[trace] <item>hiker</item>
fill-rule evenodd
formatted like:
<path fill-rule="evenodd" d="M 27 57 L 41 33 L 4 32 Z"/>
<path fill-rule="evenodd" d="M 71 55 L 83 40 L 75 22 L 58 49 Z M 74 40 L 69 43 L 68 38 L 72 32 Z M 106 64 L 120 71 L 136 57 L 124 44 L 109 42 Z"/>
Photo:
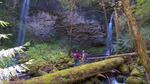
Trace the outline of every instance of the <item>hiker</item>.
<path fill-rule="evenodd" d="M 78 49 L 74 54 L 74 56 L 73 54 L 74 58 L 75 66 L 79 66 L 80 64 L 81 56 L 81 54 Z"/>
<path fill-rule="evenodd" d="M 82 59 L 81 60 L 82 64 L 85 64 L 86 63 L 86 59 L 85 52 L 86 51 L 82 50 Z"/>

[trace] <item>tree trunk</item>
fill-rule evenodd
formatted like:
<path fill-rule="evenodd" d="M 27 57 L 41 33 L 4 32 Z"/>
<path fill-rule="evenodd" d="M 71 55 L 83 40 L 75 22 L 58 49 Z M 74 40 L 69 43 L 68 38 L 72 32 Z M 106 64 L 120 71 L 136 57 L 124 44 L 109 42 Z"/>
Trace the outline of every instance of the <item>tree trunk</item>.
<path fill-rule="evenodd" d="M 143 65 L 146 71 L 149 75 L 150 77 L 150 63 L 149 65 L 150 61 L 150 60 L 147 53 L 146 52 L 146 48 L 143 40 L 140 33 L 138 32 L 138 28 L 137 23 L 135 18 L 132 14 L 132 11 L 129 4 L 130 4 L 129 0 L 120 0 L 122 1 L 122 5 L 128 21 L 131 28 L 131 31 L 134 38 L 135 46 L 137 48 L 135 48 L 137 52 L 141 62 Z"/>
<path fill-rule="evenodd" d="M 108 21 L 107 14 L 107 10 L 106 9 L 104 0 L 101 0 L 101 3 L 99 0 L 99 5 L 103 5 L 102 6 L 104 13 L 104 17 L 105 21 L 104 19 L 105 23 L 105 26 L 107 30 L 106 29 L 107 33 L 107 39 L 106 37 L 107 41 L 110 39 L 109 35 L 110 37 L 109 32 Z M 106 45 L 110 52 L 111 47 L 110 49 L 110 43 L 108 42 L 106 42 Z"/>
<path fill-rule="evenodd" d="M 118 16 L 117 11 L 117 10 L 118 9 L 114 8 L 115 13 L 114 11 L 115 15 L 114 13 L 114 20 L 116 33 L 116 39 L 118 42 L 120 35 L 120 25 Z"/>
<path fill-rule="evenodd" d="M 76 83 L 89 77 L 91 77 L 98 74 L 107 72 L 113 69 L 118 67 L 120 65 L 124 63 L 124 59 L 121 57 L 115 57 L 117 58 L 112 58 L 97 62 L 89 64 L 82 65 L 80 66 L 68 69 L 55 72 L 51 74 L 46 75 L 39 77 L 34 78 L 29 80 L 23 81 L 17 81 L 13 84 L 21 83 L 22 84 L 69 84 Z"/>

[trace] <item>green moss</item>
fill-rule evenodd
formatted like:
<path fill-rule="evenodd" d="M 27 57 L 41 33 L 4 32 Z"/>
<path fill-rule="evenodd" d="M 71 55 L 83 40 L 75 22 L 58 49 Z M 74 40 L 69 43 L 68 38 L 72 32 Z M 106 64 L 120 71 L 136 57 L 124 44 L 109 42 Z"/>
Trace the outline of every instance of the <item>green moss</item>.
<path fill-rule="evenodd" d="M 146 84 L 146 81 L 143 79 L 139 77 L 135 77 L 131 76 L 129 78 L 128 76 L 126 83 L 129 84 Z"/>
<path fill-rule="evenodd" d="M 131 76 L 142 77 L 143 75 L 143 74 L 139 69 L 135 68 L 134 68 L 130 74 Z"/>
<path fill-rule="evenodd" d="M 29 73 L 33 74 L 33 76 L 37 76 L 42 75 L 38 72 L 40 68 L 46 65 L 48 65 L 48 63 L 43 61 L 34 61 L 33 64 L 29 65 L 28 66 L 29 70 L 30 68 Z"/>
<path fill-rule="evenodd" d="M 120 70 L 122 74 L 128 75 L 129 73 L 129 69 L 128 65 L 124 64 L 123 64 L 119 67 L 119 71 Z"/>
<path fill-rule="evenodd" d="M 129 68 L 131 72 L 136 66 L 134 65 L 136 64 L 130 64 Z"/>
<path fill-rule="evenodd" d="M 25 81 L 26 83 L 27 84 L 32 84 L 33 82 L 35 83 L 39 82 L 37 83 L 41 82 L 41 84 L 62 84 L 62 82 L 68 83 L 70 84 L 75 81 L 85 79 L 86 77 L 90 77 L 97 74 L 101 72 L 105 72 L 112 69 L 121 64 L 124 62 L 123 58 L 119 58 L 121 57 L 117 58 L 113 58 L 102 61 L 89 64 L 83 65 L 76 67 L 72 68 L 59 71 L 56 72 L 51 74 L 45 75 L 40 77 L 34 78 L 30 80 Z M 107 65 L 107 69 L 102 67 L 105 66 Z M 115 61 L 115 64 L 112 63 Z M 43 81 L 40 81 L 41 80 Z"/>

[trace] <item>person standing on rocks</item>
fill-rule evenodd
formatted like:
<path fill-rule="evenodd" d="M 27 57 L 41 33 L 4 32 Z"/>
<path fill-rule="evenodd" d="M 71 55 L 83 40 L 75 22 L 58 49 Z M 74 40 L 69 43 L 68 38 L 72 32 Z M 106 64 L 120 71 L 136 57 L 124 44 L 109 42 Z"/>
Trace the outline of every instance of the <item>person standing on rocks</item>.
<path fill-rule="evenodd" d="M 81 56 L 81 54 L 78 49 L 74 54 L 74 56 L 73 54 L 75 66 L 79 66 L 80 64 Z"/>

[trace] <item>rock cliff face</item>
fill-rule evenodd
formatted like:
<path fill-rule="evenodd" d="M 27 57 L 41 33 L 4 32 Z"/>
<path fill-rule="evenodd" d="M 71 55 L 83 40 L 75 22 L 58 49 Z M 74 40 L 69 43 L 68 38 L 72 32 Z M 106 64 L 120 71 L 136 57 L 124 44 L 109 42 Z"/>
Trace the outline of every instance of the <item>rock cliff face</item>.
<path fill-rule="evenodd" d="M 38 12 L 38 13 L 28 17 L 27 20 L 27 22 L 28 32 L 32 35 L 37 39 L 41 41 L 49 41 L 54 37 L 55 33 L 55 31 L 54 26 L 56 22 L 57 16 L 51 15 L 49 13 L 41 11 Z"/>
<path fill-rule="evenodd" d="M 28 30 L 30 34 L 33 34 L 30 36 L 34 36 L 37 39 L 41 41 L 49 41 L 56 36 L 56 35 L 61 37 L 62 35 L 71 37 L 73 41 L 77 41 L 78 42 L 82 45 L 85 44 L 90 46 L 91 45 L 104 45 L 105 37 L 106 36 L 105 31 L 106 30 L 103 25 L 104 25 L 103 17 L 103 13 L 97 12 L 95 9 L 91 11 L 85 10 L 85 8 L 80 10 L 80 7 L 77 7 L 77 10 L 73 11 L 72 12 L 68 10 L 64 10 L 59 1 L 50 0 L 50 1 L 46 3 L 50 3 L 47 6 L 44 2 L 40 3 L 40 1 L 37 0 L 37 4 L 32 6 L 30 12 L 33 12 L 32 9 L 34 9 L 34 11 L 36 7 L 36 12 L 34 12 L 35 13 L 29 15 L 27 19 L 28 21 Z M 49 5 L 54 5 L 56 4 L 58 6 L 49 7 Z M 39 2 L 40 4 L 38 4 Z M 58 3 L 60 4 L 57 4 Z"/>
<path fill-rule="evenodd" d="M 93 19 L 86 19 L 80 12 L 80 14 L 77 12 L 67 12 L 64 17 L 63 19 L 59 20 L 58 21 L 56 25 L 56 31 L 62 34 L 70 36 L 74 39 L 73 40 L 77 41 L 82 45 L 86 44 L 91 45 L 91 44 L 100 45 L 104 43 L 104 38 L 105 34 L 104 33 L 103 28 L 98 21 L 97 21 Z"/>
<path fill-rule="evenodd" d="M 63 13 L 63 16 L 55 16 L 47 12 L 41 11 L 38 12 L 38 13 L 31 15 L 33 16 L 28 16 L 27 20 L 28 24 L 27 23 L 29 33 L 36 37 L 35 38 L 40 40 L 41 41 L 50 41 L 56 34 L 62 36 L 60 35 L 70 36 L 72 37 L 74 41 L 78 41 L 81 44 L 85 44 L 85 42 L 89 45 L 94 44 L 99 45 L 104 43 L 104 38 L 105 34 L 104 34 L 102 26 L 99 23 L 99 22 L 93 19 L 86 19 L 83 15 L 79 15 L 78 12 L 67 12 Z"/>

